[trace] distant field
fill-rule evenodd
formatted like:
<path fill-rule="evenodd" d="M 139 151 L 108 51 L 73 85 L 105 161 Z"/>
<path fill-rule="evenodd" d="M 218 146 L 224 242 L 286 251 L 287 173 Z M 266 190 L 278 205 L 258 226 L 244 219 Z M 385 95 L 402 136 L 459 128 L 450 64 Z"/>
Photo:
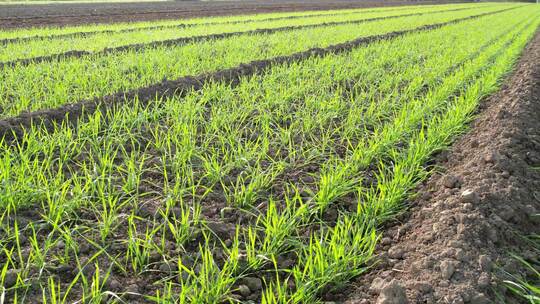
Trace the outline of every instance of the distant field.
<path fill-rule="evenodd" d="M 291 12 L 147 22 L 0 30 L 0 302 L 46 303 L 318 303 L 343 290 L 354 279 L 370 271 L 385 225 L 404 211 L 404 202 L 430 173 L 429 162 L 463 133 L 484 97 L 495 92 L 540 25 L 540 6 L 521 3 L 465 3 L 453 4 Z"/>
<path fill-rule="evenodd" d="M 384 1 L 366 0 L 251 0 L 247 1 L 156 1 L 102 2 L 98 5 L 94 2 L 51 2 L 47 4 L 35 2 L 25 2 L 21 4 L 5 3 L 0 11 L 0 29 L 43 26 L 61 26 L 83 24 L 108 23 L 183 19 L 212 16 L 249 15 L 261 13 L 305 11 L 396 6 L 426 4 L 441 4 L 445 1 L 433 1 L 425 0 L 419 1 L 388 0 Z"/>

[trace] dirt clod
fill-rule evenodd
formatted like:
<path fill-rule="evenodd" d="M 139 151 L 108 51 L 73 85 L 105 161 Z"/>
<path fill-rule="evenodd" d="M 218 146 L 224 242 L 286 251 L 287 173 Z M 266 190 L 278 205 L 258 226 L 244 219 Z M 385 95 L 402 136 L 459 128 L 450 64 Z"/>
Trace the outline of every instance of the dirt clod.
<path fill-rule="evenodd" d="M 463 203 L 467 203 L 476 204 L 479 202 L 479 197 L 477 193 L 473 190 L 469 189 L 465 189 L 461 194 L 461 199 Z"/>
<path fill-rule="evenodd" d="M 486 304 L 491 303 L 491 302 L 484 293 L 478 293 L 474 295 L 473 296 L 469 303 L 472 304 Z"/>
<path fill-rule="evenodd" d="M 487 273 L 482 273 L 478 279 L 478 287 L 482 289 L 488 288 L 491 282 L 491 279 L 489 274 Z"/>
<path fill-rule="evenodd" d="M 206 225 L 209 230 L 219 238 L 223 240 L 228 239 L 230 236 L 231 231 L 230 230 L 227 226 L 226 224 L 218 222 L 207 222 Z"/>
<path fill-rule="evenodd" d="M 382 290 L 386 283 L 384 279 L 380 277 L 378 277 L 374 279 L 369 288 L 370 291 L 374 293 L 378 293 Z"/>
<path fill-rule="evenodd" d="M 391 248 L 390 249 L 388 252 L 388 256 L 392 259 L 402 259 L 405 252 L 403 248 L 398 246 L 395 246 Z"/>
<path fill-rule="evenodd" d="M 380 244 L 383 245 L 388 245 L 392 243 L 392 240 L 390 238 L 386 237 L 384 237 L 383 239 L 382 237 Z"/>
<path fill-rule="evenodd" d="M 136 284 L 132 284 L 126 287 L 126 298 L 130 300 L 134 300 L 138 299 L 139 295 L 139 286 Z"/>
<path fill-rule="evenodd" d="M 490 271 L 492 266 L 492 261 L 490 257 L 484 254 L 480 255 L 478 260 L 480 268 L 485 271 Z"/>
<path fill-rule="evenodd" d="M 118 280 L 113 278 L 113 279 L 107 281 L 107 286 L 109 290 L 114 291 L 118 291 L 122 288 L 122 284 Z"/>
<path fill-rule="evenodd" d="M 7 271 L 4 280 L 4 286 L 5 288 L 9 288 L 13 286 L 17 283 L 18 273 L 19 271 L 14 269 L 10 269 L 8 270 Z"/>
<path fill-rule="evenodd" d="M 86 265 L 82 268 L 82 273 L 88 278 L 92 277 L 95 273 L 96 269 L 94 264 L 90 263 Z"/>
<path fill-rule="evenodd" d="M 251 293 L 251 291 L 249 287 L 245 285 L 239 285 L 238 287 L 238 291 L 240 295 L 244 297 L 248 297 Z"/>
<path fill-rule="evenodd" d="M 451 278 L 455 271 L 455 263 L 454 261 L 446 260 L 444 261 L 442 261 L 440 266 L 441 274 L 442 278 L 448 280 Z"/>
<path fill-rule="evenodd" d="M 488 164 L 495 164 L 498 160 L 500 157 L 498 153 L 494 152 L 488 152 L 484 157 L 484 162 Z"/>
<path fill-rule="evenodd" d="M 84 254 L 88 253 L 89 252 L 91 248 L 89 244 L 87 243 L 82 243 L 78 245 L 79 247 L 79 253 Z"/>
<path fill-rule="evenodd" d="M 450 189 L 458 187 L 459 181 L 459 180 L 456 176 L 452 175 L 447 175 L 443 178 L 442 182 L 443 186 L 447 187 L 445 188 L 450 188 Z"/>
<path fill-rule="evenodd" d="M 412 288 L 413 288 L 424 294 L 427 293 L 431 292 L 433 288 L 431 284 L 427 282 L 423 281 L 418 281 L 420 282 L 415 282 L 412 284 Z"/>
<path fill-rule="evenodd" d="M 405 290 L 397 281 L 394 280 L 382 288 L 379 296 L 376 303 L 379 304 L 407 304 L 408 302 Z"/>
<path fill-rule="evenodd" d="M 165 262 L 163 263 L 161 263 L 161 265 L 159 267 L 160 272 L 165 273 L 170 273 L 172 270 L 172 268 L 170 264 Z"/>
<path fill-rule="evenodd" d="M 261 290 L 263 286 L 262 281 L 261 279 L 254 277 L 246 277 L 241 280 L 243 284 L 247 285 L 247 288 L 248 286 L 250 290 L 255 291 Z"/>

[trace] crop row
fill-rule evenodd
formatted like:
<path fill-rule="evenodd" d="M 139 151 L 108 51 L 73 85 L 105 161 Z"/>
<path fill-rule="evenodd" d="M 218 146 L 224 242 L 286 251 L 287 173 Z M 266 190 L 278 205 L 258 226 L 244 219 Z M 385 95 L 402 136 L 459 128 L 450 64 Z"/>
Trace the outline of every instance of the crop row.
<path fill-rule="evenodd" d="M 194 75 L 229 68 L 246 62 L 286 55 L 316 47 L 324 47 L 349 41 L 361 37 L 384 34 L 396 31 L 413 29 L 426 25 L 451 21 L 491 12 L 502 18 L 511 18 L 513 13 L 507 9 L 526 10 L 515 5 L 479 10 L 445 12 L 377 21 L 361 24 L 348 24 L 295 30 L 268 34 L 244 35 L 177 46 L 166 46 L 136 51 L 130 50 L 98 56 L 86 56 L 53 62 L 4 69 L 0 77 L 0 117 L 10 117 L 24 112 L 56 107 L 60 105 L 152 85 L 160 82 L 165 79 L 176 79 L 183 76 Z M 292 45 L 289 41 L 297 41 Z"/>
<path fill-rule="evenodd" d="M 0 182 L 3 206 L 0 260 L 4 262 L 0 280 L 11 297 L 21 301 L 37 295 L 60 302 L 81 299 L 86 302 L 115 301 L 117 296 L 166 303 L 217 303 L 238 300 L 268 303 L 312 303 L 368 269 L 380 224 L 400 210 L 402 201 L 417 182 L 426 176 L 425 161 L 462 131 L 482 96 L 492 92 L 540 24 L 540 11 L 527 8 L 491 15 L 360 47 L 343 54 L 334 54 L 276 66 L 233 84 L 219 82 L 207 83 L 203 90 L 146 103 L 134 101 L 99 111 L 74 126 L 63 125 L 50 132 L 37 126 L 16 143 L 2 143 L 0 165 Z M 130 281 L 124 287 L 113 282 Z"/>
<path fill-rule="evenodd" d="M 103 33 L 124 32 L 153 29 L 157 29 L 167 27 L 174 27 L 223 24 L 232 23 L 267 21 L 294 18 L 301 18 L 322 16 L 341 15 L 363 13 L 388 12 L 404 10 L 409 10 L 411 6 L 405 6 L 401 7 L 389 7 L 365 9 L 350 9 L 323 11 L 284 12 L 276 13 L 268 13 L 256 15 L 225 16 L 215 17 L 196 18 L 185 20 L 168 20 L 145 22 L 124 23 L 112 24 L 99 24 L 64 27 L 44 27 L 28 29 L 17 29 L 6 31 L 0 31 L 0 43 L 12 41 L 18 39 L 55 38 L 62 38 L 69 35 L 90 35 Z M 437 5 L 427 5 L 423 7 L 444 7 Z"/>
<path fill-rule="evenodd" d="M 13 38 L 0 39 L 0 44 L 31 41 L 37 39 L 60 39 L 74 37 L 86 37 L 98 34 L 117 33 L 126 33 L 144 30 L 152 30 L 168 28 L 177 28 L 206 25 L 246 23 L 262 21 L 270 21 L 305 18 L 323 16 L 333 16 L 377 12 L 383 11 L 387 12 L 405 10 L 410 9 L 407 7 L 401 7 L 397 8 L 388 8 L 368 10 L 364 9 L 338 10 L 315 12 L 285 13 L 272 13 L 268 14 L 244 16 L 203 18 L 203 22 L 194 22 L 195 19 L 188 20 L 174 21 L 169 20 L 137 23 L 120 24 L 96 25 L 96 28 L 85 26 L 65 27 L 59 32 L 47 32 L 42 35 L 29 35 L 28 30 L 15 30 L 22 33 L 6 32 L 0 33 L 0 38 L 2 34 Z M 44 28 L 39 28 L 40 33 Z M 31 33 L 36 30 L 30 30 Z"/>
<path fill-rule="evenodd" d="M 219 34 L 244 32 L 265 29 L 289 29 L 293 27 L 322 26 L 326 23 L 337 24 L 341 23 L 369 21 L 375 18 L 386 18 L 441 11 L 455 9 L 475 9 L 475 6 L 457 5 L 451 5 L 443 7 L 431 8 L 417 8 L 400 11 L 364 13 L 309 17 L 295 19 L 260 21 L 248 23 L 217 24 L 175 28 L 164 28 L 144 30 L 127 33 L 107 33 L 86 37 L 70 37 L 63 39 L 38 39 L 7 44 L 3 46 L 0 52 L 0 61 L 12 61 L 18 59 L 30 58 L 56 54 L 74 50 L 93 52 L 101 51 L 107 48 L 113 48 L 127 45 L 156 42 L 182 38 L 203 36 Z M 494 8 L 481 5 L 476 9 Z M 509 6 L 502 3 L 501 7 Z"/>
<path fill-rule="evenodd" d="M 18 66 L 70 58 L 71 57 L 80 57 L 86 55 L 95 55 L 100 56 L 105 54 L 128 50 L 138 50 L 160 46 L 176 46 L 201 41 L 226 38 L 241 35 L 267 34 L 277 32 L 311 28 L 318 27 L 323 27 L 346 24 L 355 24 L 378 21 L 393 18 L 398 18 L 425 14 L 421 12 L 415 12 L 402 15 L 394 16 L 386 16 L 363 19 L 355 19 L 342 21 L 338 20 L 337 21 L 311 24 L 276 27 L 262 28 L 244 31 L 228 31 L 204 35 L 199 35 L 168 39 L 159 39 L 148 42 L 137 43 L 102 49 L 95 52 L 91 51 L 74 49 L 69 51 L 36 57 L 17 59 L 0 63 L 1 68 L 20 65 Z M 442 11 L 447 12 L 461 10 L 470 10 L 470 8 L 459 8 L 457 9 L 447 9 Z M 441 11 L 431 11 L 427 13 L 436 13 Z"/>
<path fill-rule="evenodd" d="M 475 15 L 440 23 L 431 24 L 408 30 L 396 31 L 381 35 L 374 35 L 366 37 L 361 37 L 347 42 L 329 46 L 325 48 L 313 48 L 285 56 L 273 57 L 269 59 L 253 61 L 236 67 L 196 76 L 182 77 L 172 81 L 164 81 L 158 84 L 140 88 L 127 92 L 120 92 L 100 98 L 67 104 L 61 107 L 23 114 L 19 116 L 6 119 L 1 121 L 0 130 L 0 137 L 4 137 L 7 142 L 19 138 L 27 128 L 34 124 L 40 124 L 48 130 L 53 130 L 56 125 L 63 122 L 74 123 L 80 118 L 85 117 L 100 109 L 100 105 L 110 107 L 120 103 L 128 102 L 134 98 L 144 103 L 156 98 L 162 98 L 174 95 L 182 96 L 186 92 L 203 89 L 206 82 L 225 82 L 233 85 L 238 83 L 243 78 L 263 71 L 275 65 L 287 64 L 303 60 L 310 57 L 321 57 L 330 54 L 339 54 L 378 41 L 392 39 L 412 33 L 436 29 L 453 24 L 494 14 L 494 13 L 484 13 L 479 15 Z M 500 13 L 516 8 L 512 7 L 495 13 Z"/>

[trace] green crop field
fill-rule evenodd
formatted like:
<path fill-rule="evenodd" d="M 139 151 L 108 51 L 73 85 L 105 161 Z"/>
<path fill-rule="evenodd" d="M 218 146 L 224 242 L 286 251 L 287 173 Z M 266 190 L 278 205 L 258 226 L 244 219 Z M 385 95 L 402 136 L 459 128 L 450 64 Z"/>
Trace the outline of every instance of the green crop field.
<path fill-rule="evenodd" d="M 317 303 L 370 270 L 383 226 L 403 211 L 416 186 L 431 173 L 430 160 L 466 130 L 482 99 L 496 90 L 540 25 L 540 5 L 519 3 L 473 3 L 267 14 L 119 24 L 7 30 L 0 31 L 0 298 L 0 303 Z"/>

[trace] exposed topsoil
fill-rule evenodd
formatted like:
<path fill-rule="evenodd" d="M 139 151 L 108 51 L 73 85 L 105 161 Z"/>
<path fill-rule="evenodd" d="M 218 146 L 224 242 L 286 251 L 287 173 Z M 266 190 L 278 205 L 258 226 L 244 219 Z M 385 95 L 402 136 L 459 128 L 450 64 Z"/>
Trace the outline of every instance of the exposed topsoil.
<path fill-rule="evenodd" d="M 462 1 L 439 1 L 425 0 L 419 1 L 397 0 L 376 1 L 370 0 L 273 0 L 267 1 L 258 0 L 254 1 L 178 1 L 156 2 L 112 3 L 75 3 L 47 4 L 1 5 L 0 10 L 0 29 L 43 26 L 57 26 L 100 23 L 111 23 L 199 17 L 248 14 L 274 12 L 339 9 L 390 6 L 428 4 L 455 2 L 464 2 Z"/>
<path fill-rule="evenodd" d="M 520 303 L 501 284 L 506 272 L 528 274 L 509 253 L 514 252 L 529 260 L 539 259 L 539 253 L 525 240 L 524 236 L 540 233 L 540 218 L 534 215 L 540 212 L 540 34 L 539 32 L 525 50 L 515 70 L 500 91 L 483 102 L 477 119 L 473 122 L 471 131 L 465 135 L 449 150 L 438 155 L 436 174 L 419 187 L 419 195 L 411 202 L 409 211 L 400 218 L 401 223 L 390 225 L 383 236 L 378 253 L 380 264 L 369 274 L 359 278 L 352 289 L 340 295 L 344 303 Z"/>

